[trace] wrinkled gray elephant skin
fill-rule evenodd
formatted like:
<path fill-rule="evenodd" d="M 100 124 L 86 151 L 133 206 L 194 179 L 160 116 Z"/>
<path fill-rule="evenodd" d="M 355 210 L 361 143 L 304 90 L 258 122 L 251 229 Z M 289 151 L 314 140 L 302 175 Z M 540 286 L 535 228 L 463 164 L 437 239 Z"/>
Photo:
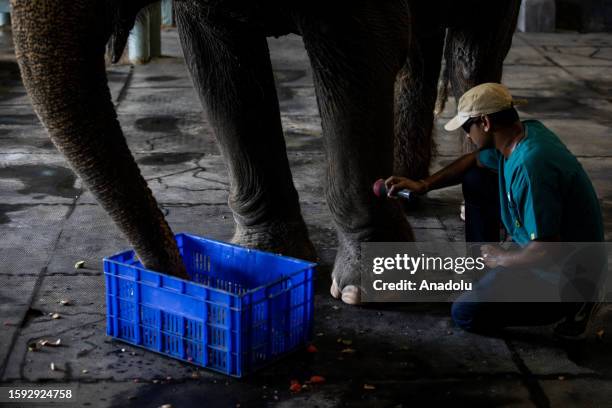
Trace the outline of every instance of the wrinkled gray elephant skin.
<path fill-rule="evenodd" d="M 326 197 L 338 232 L 339 246 L 333 272 L 332 294 L 348 303 L 358 303 L 360 295 L 358 268 L 361 242 L 413 240 L 412 232 L 400 208 L 391 200 L 376 200 L 370 190 L 374 180 L 395 173 L 419 179 L 427 174 L 434 149 L 431 138 L 435 102 L 443 52 L 446 60 L 443 85 L 457 96 L 475 84 L 501 80 L 502 63 L 510 46 L 520 1 L 378 0 L 279 1 L 235 0 L 175 0 L 176 18 L 188 68 L 200 98 L 207 111 L 229 171 L 231 185 L 229 203 L 236 221 L 234 243 L 308 259 L 316 258 L 314 248 L 309 239 L 289 167 L 266 37 L 295 33 L 301 35 L 312 66 L 327 158 Z M 185 270 L 171 231 L 127 147 L 112 104 L 105 73 L 105 46 L 109 43 L 116 58 L 121 54 L 137 14 L 150 0 L 12 0 L 15 45 L 24 83 L 40 118 L 53 141 L 130 242 L 146 267 L 184 277 Z"/>

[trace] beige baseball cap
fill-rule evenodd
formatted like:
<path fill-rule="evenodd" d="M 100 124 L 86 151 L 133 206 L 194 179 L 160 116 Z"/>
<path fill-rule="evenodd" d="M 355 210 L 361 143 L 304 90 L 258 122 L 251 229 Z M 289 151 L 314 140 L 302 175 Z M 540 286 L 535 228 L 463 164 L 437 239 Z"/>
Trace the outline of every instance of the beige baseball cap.
<path fill-rule="evenodd" d="M 460 99 L 458 105 L 458 114 L 448 122 L 444 127 L 447 131 L 453 131 L 458 129 L 471 118 L 477 117 L 502 111 L 512 107 L 522 105 L 528 102 L 522 99 L 513 99 L 507 87 L 497 83 L 485 83 L 474 87 L 465 93 Z"/>

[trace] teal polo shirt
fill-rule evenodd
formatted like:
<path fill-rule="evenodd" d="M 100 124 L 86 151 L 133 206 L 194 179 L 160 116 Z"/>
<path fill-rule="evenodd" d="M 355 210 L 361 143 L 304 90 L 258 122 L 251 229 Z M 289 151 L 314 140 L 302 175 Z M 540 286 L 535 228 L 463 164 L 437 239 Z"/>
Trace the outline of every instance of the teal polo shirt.
<path fill-rule="evenodd" d="M 588 176 L 576 158 L 553 132 L 536 120 L 523 121 L 527 135 L 521 140 L 507 159 L 496 149 L 484 149 L 479 152 L 478 159 L 481 164 L 498 172 L 500 197 L 501 216 L 505 227 L 515 242 L 524 247 L 533 240 L 544 239 L 559 235 L 562 242 L 599 242 L 604 240 L 604 229 L 599 201 Z"/>

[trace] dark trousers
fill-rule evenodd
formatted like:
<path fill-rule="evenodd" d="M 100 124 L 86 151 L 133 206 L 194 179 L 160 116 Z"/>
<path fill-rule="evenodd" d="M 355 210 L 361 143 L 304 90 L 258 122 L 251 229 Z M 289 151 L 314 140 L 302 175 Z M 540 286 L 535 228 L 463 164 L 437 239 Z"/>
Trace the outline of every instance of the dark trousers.
<path fill-rule="evenodd" d="M 451 310 L 451 317 L 457 325 L 465 330 L 477 332 L 492 332 L 509 326 L 535 326 L 555 323 L 579 309 L 580 304 L 574 303 L 532 302 L 509 302 L 501 301 L 510 296 L 509 287 L 518 288 L 516 276 L 527 271 L 498 267 L 489 270 L 473 287 L 471 291 L 464 292 L 453 304 Z M 530 299 L 538 298 L 538 289 L 544 293 L 549 292 L 556 287 L 550 283 L 534 275 L 528 277 L 529 285 L 524 287 L 532 295 Z M 527 280 L 523 275 L 519 282 L 524 285 Z"/>
<path fill-rule="evenodd" d="M 500 236 L 501 218 L 498 174 L 488 169 L 480 168 L 473 168 L 466 173 L 462 183 L 462 187 L 465 203 L 465 238 L 466 242 L 500 242 Z"/>
<path fill-rule="evenodd" d="M 552 324 L 560 320 L 568 314 L 568 305 L 557 303 L 487 302 L 486 299 L 491 299 L 499 288 L 501 278 L 506 270 L 500 267 L 489 270 L 482 279 L 473 285 L 473 290 L 462 294 L 452 305 L 451 315 L 455 323 L 465 330 L 481 332 L 490 332 L 507 326 L 527 326 Z M 500 209 L 498 175 L 488 169 L 474 168 L 465 175 L 462 186 L 465 202 L 465 236 L 466 242 L 499 242 L 501 221 Z M 479 255 L 479 248 L 474 248 L 471 255 Z"/>

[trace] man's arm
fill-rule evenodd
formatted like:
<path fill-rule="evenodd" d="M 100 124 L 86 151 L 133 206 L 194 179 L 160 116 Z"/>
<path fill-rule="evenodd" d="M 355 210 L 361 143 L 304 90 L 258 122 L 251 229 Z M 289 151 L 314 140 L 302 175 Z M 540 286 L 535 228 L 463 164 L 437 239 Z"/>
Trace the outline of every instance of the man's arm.
<path fill-rule="evenodd" d="M 458 184 L 462 181 L 464 174 L 473 167 L 477 166 L 482 167 L 478 160 L 478 151 L 464 155 L 452 163 L 434 174 L 422 180 L 417 181 L 402 177 L 394 176 L 389 177 L 385 182 L 388 192 L 388 196 L 393 196 L 398 190 L 407 189 L 417 194 L 424 194 L 430 191 Z"/>
<path fill-rule="evenodd" d="M 493 268 L 498 266 L 509 267 L 530 267 L 538 264 L 544 261 L 550 260 L 551 257 L 555 257 L 559 255 L 551 253 L 551 247 L 547 242 L 560 242 L 560 236 L 556 236 L 543 240 L 536 240 L 529 243 L 526 247 L 514 250 L 505 250 L 493 245 L 483 245 L 481 249 L 482 256 L 485 258 L 485 263 L 488 267 Z"/>

